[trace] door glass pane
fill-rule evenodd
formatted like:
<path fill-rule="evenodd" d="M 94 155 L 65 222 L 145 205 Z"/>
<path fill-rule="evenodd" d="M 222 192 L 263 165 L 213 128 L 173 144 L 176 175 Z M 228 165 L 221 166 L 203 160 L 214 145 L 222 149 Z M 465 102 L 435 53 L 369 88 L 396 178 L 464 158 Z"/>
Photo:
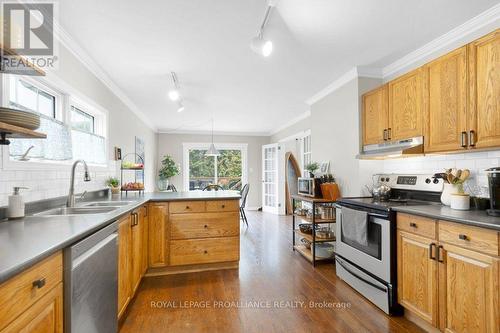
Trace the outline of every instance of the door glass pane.
<path fill-rule="evenodd" d="M 220 154 L 217 158 L 218 181 L 218 185 L 222 186 L 224 190 L 241 190 L 242 186 L 242 167 L 241 150 L 220 150 Z"/>
<path fill-rule="evenodd" d="M 215 183 L 215 158 L 206 156 L 205 155 L 206 150 L 197 149 L 189 150 L 189 190 L 203 190 L 207 185 Z"/>

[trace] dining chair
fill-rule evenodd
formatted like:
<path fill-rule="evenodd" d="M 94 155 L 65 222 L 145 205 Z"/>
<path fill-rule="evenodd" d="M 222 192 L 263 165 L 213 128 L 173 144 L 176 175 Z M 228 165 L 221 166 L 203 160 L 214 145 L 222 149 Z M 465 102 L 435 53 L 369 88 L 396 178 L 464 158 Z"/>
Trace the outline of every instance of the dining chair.
<path fill-rule="evenodd" d="M 246 205 L 246 202 L 249 190 L 249 184 L 245 184 L 241 190 L 240 193 L 241 197 L 240 206 L 240 214 L 242 219 L 248 227 L 248 221 L 244 209 Z"/>
<path fill-rule="evenodd" d="M 209 184 L 211 185 L 207 185 L 204 189 L 203 187 L 203 191 L 214 191 L 223 190 L 223 187 L 217 184 Z"/>

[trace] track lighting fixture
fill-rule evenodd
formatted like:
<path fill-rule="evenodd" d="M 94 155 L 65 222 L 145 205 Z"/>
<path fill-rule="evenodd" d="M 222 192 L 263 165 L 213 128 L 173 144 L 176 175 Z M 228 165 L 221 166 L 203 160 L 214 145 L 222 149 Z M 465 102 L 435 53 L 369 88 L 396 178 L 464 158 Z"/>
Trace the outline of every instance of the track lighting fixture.
<path fill-rule="evenodd" d="M 174 88 L 169 91 L 168 94 L 169 98 L 173 101 L 176 101 L 180 99 L 179 85 L 177 77 L 175 72 L 171 72 L 171 75 L 173 83 Z"/>
<path fill-rule="evenodd" d="M 251 49 L 258 54 L 267 57 L 272 53 L 273 49 L 273 45 L 272 41 L 264 39 L 264 29 L 270 18 L 271 10 L 275 5 L 273 1 L 269 1 L 265 14 L 264 18 L 260 27 L 258 35 L 252 39 L 251 44 Z"/>

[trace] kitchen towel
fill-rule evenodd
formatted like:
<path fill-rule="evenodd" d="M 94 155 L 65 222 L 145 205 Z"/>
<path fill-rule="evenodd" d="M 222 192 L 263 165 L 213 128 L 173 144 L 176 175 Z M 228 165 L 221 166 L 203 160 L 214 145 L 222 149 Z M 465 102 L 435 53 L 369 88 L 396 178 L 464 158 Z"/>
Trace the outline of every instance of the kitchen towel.
<path fill-rule="evenodd" d="M 352 209 L 344 207 L 341 208 L 342 218 L 341 225 L 342 229 L 342 233 L 344 237 L 361 245 L 366 246 L 368 245 L 367 234 L 368 220 L 368 216 L 367 212 Z"/>

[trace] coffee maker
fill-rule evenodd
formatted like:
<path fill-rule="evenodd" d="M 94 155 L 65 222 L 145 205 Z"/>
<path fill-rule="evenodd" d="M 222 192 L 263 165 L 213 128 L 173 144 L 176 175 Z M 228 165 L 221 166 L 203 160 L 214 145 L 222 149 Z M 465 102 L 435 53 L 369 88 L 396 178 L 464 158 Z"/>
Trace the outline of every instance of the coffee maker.
<path fill-rule="evenodd" d="M 485 170 L 488 174 L 489 191 L 491 208 L 487 210 L 487 214 L 493 216 L 500 216 L 500 167 L 495 167 Z"/>

